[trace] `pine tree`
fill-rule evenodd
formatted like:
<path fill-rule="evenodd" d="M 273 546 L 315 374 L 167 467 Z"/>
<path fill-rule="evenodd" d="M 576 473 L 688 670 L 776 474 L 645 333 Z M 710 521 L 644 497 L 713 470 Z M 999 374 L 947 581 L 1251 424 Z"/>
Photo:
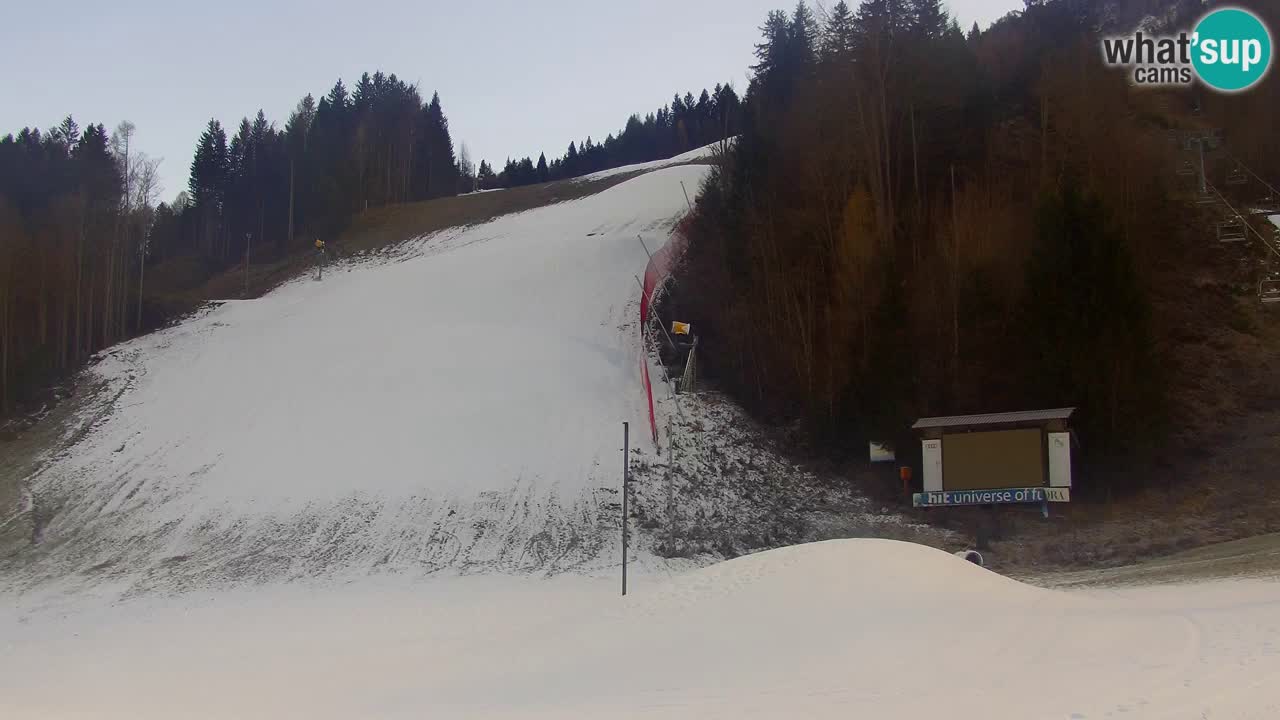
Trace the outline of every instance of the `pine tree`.
<path fill-rule="evenodd" d="M 537 172 L 531 159 L 525 156 L 520 162 L 517 169 L 518 185 L 528 185 L 537 182 Z"/>
<path fill-rule="evenodd" d="M 292 245 L 294 239 L 296 223 L 296 189 L 298 165 L 302 162 L 307 149 L 307 143 L 316 113 L 315 101 L 311 94 L 307 94 L 298 104 L 285 126 L 285 135 L 289 160 L 289 191 L 287 228 L 285 239 L 286 244 Z"/>
<path fill-rule="evenodd" d="M 341 79 L 338 79 L 333 87 L 326 97 L 331 108 L 336 111 L 341 111 L 347 109 L 349 105 L 349 95 Z"/>
<path fill-rule="evenodd" d="M 352 93 L 352 105 L 357 110 L 365 110 L 370 108 L 376 100 L 376 93 L 373 80 L 369 73 L 365 72 L 361 76 Z"/>
<path fill-rule="evenodd" d="M 825 29 L 822 35 L 821 56 L 826 61 L 846 61 L 850 59 L 856 46 L 856 24 L 852 13 L 844 0 L 840 0 L 832 9 Z"/>
<path fill-rule="evenodd" d="M 253 127 L 247 117 L 242 119 L 236 134 L 231 141 L 228 154 L 228 184 L 227 201 L 223 210 L 224 226 L 229 235 L 225 240 L 242 241 L 245 233 L 256 230 L 256 215 L 258 194 L 255 157 L 256 152 Z M 231 257 L 229 244 L 225 244 L 218 250 L 218 257 L 225 260 Z"/>
<path fill-rule="evenodd" d="M 571 140 L 564 161 L 564 172 L 567 177 L 574 177 L 580 174 L 580 167 L 579 154 L 575 143 Z"/>
<path fill-rule="evenodd" d="M 716 106 L 718 115 L 717 120 L 718 140 L 734 136 L 740 132 L 739 121 L 741 114 L 741 102 L 734 88 L 730 85 L 726 84 L 717 94 Z"/>
<path fill-rule="evenodd" d="M 214 208 L 220 211 L 218 194 L 222 189 L 227 165 L 225 133 L 217 120 L 210 120 L 206 129 L 199 139 L 191 166 L 188 184 L 188 192 L 194 207 L 204 209 Z"/>
<path fill-rule="evenodd" d="M 540 153 L 536 168 L 536 176 L 537 182 L 542 183 L 547 182 L 548 178 L 548 167 L 545 155 L 544 153 Z"/>
<path fill-rule="evenodd" d="M 765 23 L 760 29 L 764 37 L 763 41 L 755 47 L 756 64 L 751 67 L 756 79 L 766 83 L 773 77 L 784 71 L 787 63 L 786 55 L 789 42 L 790 25 L 786 12 L 775 10 L 768 13 Z M 673 115 L 680 116 L 679 98 L 678 94 L 671 107 Z"/>
<path fill-rule="evenodd" d="M 807 7 L 803 0 L 799 1 L 793 13 L 788 34 L 789 53 L 792 57 L 792 61 L 798 65 L 805 65 L 813 62 L 816 56 L 819 34 L 817 21 L 811 10 Z"/>
<path fill-rule="evenodd" d="M 704 89 L 698 99 L 694 113 L 696 120 L 692 143 L 695 147 L 699 147 L 708 144 L 715 136 L 715 107 L 710 94 Z"/>
<path fill-rule="evenodd" d="M 491 167 L 487 162 L 482 160 L 477 173 L 477 181 L 481 190 L 486 190 L 495 188 L 499 186 L 498 179 Z"/>
<path fill-rule="evenodd" d="M 932 39 L 941 38 L 947 31 L 951 22 L 949 15 L 943 8 L 940 0 L 907 0 L 905 9 L 908 26 L 911 32 L 921 37 Z"/>
<path fill-rule="evenodd" d="M 78 125 L 71 115 L 67 115 L 59 126 L 55 131 L 58 142 L 62 145 L 64 154 L 69 155 L 71 150 L 78 141 L 81 133 Z"/>
<path fill-rule="evenodd" d="M 452 194 L 457 184 L 457 166 L 447 120 L 444 114 L 438 93 L 433 93 L 432 99 L 421 113 L 419 141 L 415 169 L 417 193 L 417 198 L 432 198 Z"/>
<path fill-rule="evenodd" d="M 863 39 L 875 36 L 880 37 L 895 35 L 907 29 L 908 25 L 908 16 L 902 5 L 902 0 L 864 0 L 856 14 L 855 21 L 858 36 Z"/>

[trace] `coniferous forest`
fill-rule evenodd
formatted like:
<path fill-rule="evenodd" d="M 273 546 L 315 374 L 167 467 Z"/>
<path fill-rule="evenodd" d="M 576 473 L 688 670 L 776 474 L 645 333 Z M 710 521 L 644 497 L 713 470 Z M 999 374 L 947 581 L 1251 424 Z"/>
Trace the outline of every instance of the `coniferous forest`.
<path fill-rule="evenodd" d="M 308 247 L 316 239 L 333 240 L 356 214 L 371 208 L 474 191 L 559 180 L 632 163 L 669 157 L 737 132 L 739 101 L 731 86 L 719 86 L 695 99 L 691 93 L 644 117 L 632 116 L 621 131 L 599 142 L 570 143 L 563 158 L 511 161 L 498 173 L 486 160 L 475 166 L 464 145 L 456 149 L 439 95 L 424 100 L 418 88 L 391 74 L 365 73 L 351 89 L 339 79 L 323 97 L 304 96 L 281 126 L 259 111 L 231 128 L 211 118 L 193 150 L 187 187 L 173 202 L 159 202 L 158 162 L 137 151 L 137 131 L 132 124 L 79 126 L 70 115 L 51 129 L 28 128 L 0 138 L 0 411 L 8 410 L 63 374 L 76 369 L 97 350 L 161 324 L 190 305 L 158 302 L 153 288 L 169 293 L 197 289 L 212 276 L 246 262 L 269 262 Z"/>
<path fill-rule="evenodd" d="M 1170 418 L 1169 373 L 1181 349 L 1170 340 L 1181 319 L 1162 310 L 1186 294 L 1175 286 L 1194 270 L 1194 218 L 1176 181 L 1167 134 L 1182 115 L 1201 126 L 1224 128 L 1237 153 L 1264 175 L 1280 171 L 1280 146 L 1267 128 L 1277 102 L 1277 82 L 1234 97 L 1186 90 L 1161 94 L 1132 89 L 1125 74 L 1102 65 L 1097 36 L 1108 27 L 1131 28 L 1155 11 L 1173 27 L 1188 27 L 1204 11 L 1197 2 L 1112 3 L 1101 0 L 1033 0 L 987 29 L 962 30 L 937 0 L 867 0 L 855 8 L 839 1 L 820 13 L 802 2 L 790 12 L 770 12 L 761 29 L 752 82 L 744 93 L 741 137 L 704 184 L 691 227 L 689 254 L 668 311 L 699 328 L 699 367 L 761 419 L 799 429 L 819 454 L 865 454 L 866 439 L 897 440 L 901 448 L 919 446 L 908 427 L 917 417 L 1073 406 L 1086 457 L 1128 457 L 1165 440 Z M 1250 2 L 1274 22 L 1274 9 Z"/>
<path fill-rule="evenodd" d="M 684 274 L 668 305 L 699 328 L 703 368 L 743 405 L 766 420 L 799 425 L 818 446 L 839 447 L 855 438 L 892 438 L 918 416 L 1071 405 L 1090 454 L 1120 454 L 1162 441 L 1170 410 L 1169 328 L 1181 322 L 1159 300 L 1189 223 L 1163 134 L 1194 111 L 1200 125 L 1224 128 L 1235 151 L 1266 176 L 1280 175 L 1280 142 L 1270 126 L 1280 82 L 1232 97 L 1188 90 L 1160 94 L 1134 91 L 1123 72 L 1102 66 L 1098 34 L 1158 17 L 1170 27 L 1186 27 L 1203 10 L 1196 0 L 1033 0 L 988 28 L 961 29 L 939 0 L 867 0 L 772 12 L 763 23 L 750 83 L 741 98 L 730 85 L 683 95 L 604 138 L 570 142 L 562 155 L 507 159 L 501 170 L 455 146 L 442 102 L 391 74 L 365 74 L 350 89 L 340 80 L 319 99 L 307 94 L 281 124 L 259 112 L 231 127 L 211 118 L 193 151 L 187 188 L 172 202 L 159 202 L 156 162 L 137 150 L 138 132 L 131 124 L 79 126 L 72 116 L 47 129 L 28 128 L 0 140 L 0 408 L 10 408 L 112 343 L 158 326 L 189 306 L 156 300 L 193 289 L 247 260 L 267 263 L 338 235 L 360 212 L 389 205 L 558 180 L 675 155 L 734 135 L 740 139 L 714 167 L 699 197 Z M 1249 1 L 1248 6 L 1280 25 L 1270 5 Z"/>
<path fill-rule="evenodd" d="M 480 189 L 512 187 L 569 178 L 626 165 L 668 158 L 736 135 L 740 128 L 741 103 L 732 85 L 717 85 L 711 93 L 704 89 L 697 99 L 690 93 L 674 96 L 670 104 L 644 116 L 631 115 L 621 133 L 608 135 L 603 142 L 596 143 L 589 137 L 580 143 L 570 142 L 565 154 L 548 162 L 544 153 L 535 161 L 528 157 L 518 160 L 508 159 L 502 171 L 495 175 L 491 167 L 482 162 L 478 172 Z"/>

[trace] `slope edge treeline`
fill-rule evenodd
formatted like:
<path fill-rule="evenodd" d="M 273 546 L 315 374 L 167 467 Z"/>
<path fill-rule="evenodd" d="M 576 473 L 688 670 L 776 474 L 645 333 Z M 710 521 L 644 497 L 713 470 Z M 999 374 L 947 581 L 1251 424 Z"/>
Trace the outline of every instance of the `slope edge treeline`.
<path fill-rule="evenodd" d="M 802 425 L 806 439 L 823 453 L 859 453 L 860 440 L 893 438 L 916 447 L 907 428 L 913 417 L 1078 405 L 1077 425 L 1089 458 L 1132 457 L 1162 440 L 1173 416 L 1168 370 L 1179 349 L 1166 343 L 1177 318 L 1152 301 L 1167 276 L 1194 267 L 1184 243 L 1195 221 L 1176 182 L 1167 136 L 1173 117 L 1203 105 L 1202 124 L 1217 122 L 1264 174 L 1280 169 L 1280 146 L 1266 128 L 1276 109 L 1277 80 L 1240 96 L 1216 96 L 1194 91 L 1143 93 L 1101 62 L 1096 38 L 1109 23 L 1131 28 L 1151 11 L 1175 27 L 1190 25 L 1204 9 L 1194 2 L 1147 3 L 1144 9 L 1091 0 L 1036 0 L 988 28 L 962 31 L 937 0 L 867 0 L 854 11 L 842 1 L 820 17 L 805 5 L 768 15 L 746 95 L 741 138 L 701 189 L 688 258 L 669 308 L 700 328 L 702 363 L 727 390 L 763 418 Z"/>

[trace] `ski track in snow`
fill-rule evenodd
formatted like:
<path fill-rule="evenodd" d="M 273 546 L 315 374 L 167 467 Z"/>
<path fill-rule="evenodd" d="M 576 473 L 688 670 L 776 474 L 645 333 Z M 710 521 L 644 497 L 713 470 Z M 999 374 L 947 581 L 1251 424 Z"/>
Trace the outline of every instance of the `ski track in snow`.
<path fill-rule="evenodd" d="M 156 589 L 191 590 L 205 585 L 394 571 L 596 572 L 616 564 L 622 420 L 631 420 L 633 445 L 647 452 L 644 396 L 639 380 L 638 285 L 647 257 L 637 236 L 658 247 L 687 206 L 680 182 L 696 186 L 707 167 L 685 166 L 645 174 L 599 194 L 409 241 L 382 253 L 331 267 L 320 282 L 300 277 L 258 300 L 221 303 L 171 328 L 113 347 L 90 372 L 108 385 L 68 435 L 84 435 L 44 465 L 30 486 L 42 522 L 39 545 L 24 554 L 20 575 L 30 587 L 52 577 L 74 590 L 121 586 L 125 595 Z"/>

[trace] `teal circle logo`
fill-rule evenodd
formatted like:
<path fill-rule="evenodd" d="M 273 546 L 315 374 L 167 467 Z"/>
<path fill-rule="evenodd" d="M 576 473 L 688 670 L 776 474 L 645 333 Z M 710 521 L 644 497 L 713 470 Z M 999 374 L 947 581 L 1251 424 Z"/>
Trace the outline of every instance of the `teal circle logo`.
<path fill-rule="evenodd" d="M 1194 67 L 1201 80 L 1214 89 L 1225 92 L 1243 91 L 1258 83 L 1266 74 L 1271 63 L 1272 49 L 1271 36 L 1265 24 L 1250 12 L 1236 8 L 1223 8 L 1210 13 L 1200 20 L 1194 31 L 1192 57 Z"/>

